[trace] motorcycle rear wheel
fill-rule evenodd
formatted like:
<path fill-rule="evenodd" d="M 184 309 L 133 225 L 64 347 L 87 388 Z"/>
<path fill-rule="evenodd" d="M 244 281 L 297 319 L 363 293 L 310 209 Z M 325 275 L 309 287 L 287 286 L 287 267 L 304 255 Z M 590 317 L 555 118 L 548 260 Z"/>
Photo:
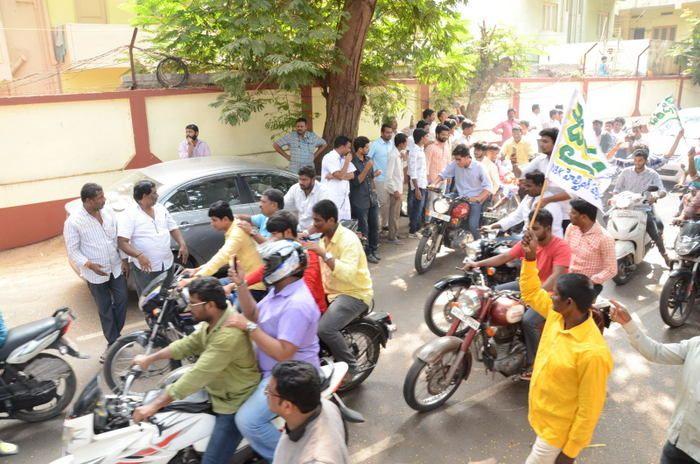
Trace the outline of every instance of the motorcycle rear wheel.
<path fill-rule="evenodd" d="M 440 248 L 436 246 L 439 239 L 436 228 L 432 228 L 430 235 L 423 235 L 420 240 L 416 250 L 414 261 L 414 266 L 417 273 L 422 274 L 426 272 L 431 268 L 435 261 Z"/>
<path fill-rule="evenodd" d="M 103 376 L 108 387 L 115 393 L 120 392 L 123 385 L 123 377 L 131 366 L 133 359 L 136 355 L 145 353 L 145 347 L 141 342 L 149 337 L 147 332 L 140 331 L 122 336 L 110 347 L 105 355 L 103 370 Z M 181 361 L 170 360 L 156 362 L 134 382 L 131 391 L 137 393 L 144 393 L 155 386 L 161 379 L 174 370 L 181 366 Z M 167 346 L 166 340 L 158 337 L 154 344 L 154 349 L 159 350 Z"/>
<path fill-rule="evenodd" d="M 381 346 L 378 332 L 367 325 L 361 324 L 351 324 L 343 330 L 343 334 L 350 349 L 356 357 L 358 372 L 353 376 L 351 380 L 342 384 L 338 391 L 341 392 L 347 392 L 357 387 L 367 379 L 376 366 L 380 353 Z"/>
<path fill-rule="evenodd" d="M 439 336 L 445 336 L 454 319 L 450 312 L 451 304 L 455 302 L 459 296 L 460 290 L 465 290 L 470 287 L 462 284 L 454 284 L 442 289 L 433 288 L 426 301 L 424 308 L 424 317 L 426 324 L 431 332 Z M 465 324 L 461 323 L 459 328 L 455 335 L 460 337 L 464 335 L 468 329 Z M 447 296 L 448 300 L 443 303 L 439 300 L 441 296 Z M 441 316 L 442 320 L 435 319 Z M 452 295 L 448 294 L 452 291 Z M 434 307 L 438 305 L 437 309 Z"/>
<path fill-rule="evenodd" d="M 26 364 L 22 371 L 40 381 L 50 380 L 55 382 L 57 386 L 55 401 L 52 405 L 45 409 L 34 409 L 46 406 L 46 404 L 37 406 L 30 410 L 24 410 L 16 411 L 12 417 L 30 423 L 39 422 L 47 420 L 57 416 L 70 404 L 75 394 L 77 386 L 77 381 L 76 376 L 71 366 L 61 357 L 48 353 L 41 353 Z"/>
<path fill-rule="evenodd" d="M 694 299 L 694 295 L 688 295 L 686 294 L 690 281 L 689 280 L 692 276 L 686 274 L 670 276 L 664 285 L 660 297 L 660 314 L 662 319 L 669 327 L 676 328 L 684 325 L 691 313 Z"/>
<path fill-rule="evenodd" d="M 433 410 L 443 405 L 458 389 L 462 381 L 469 376 L 472 364 L 471 353 L 467 353 L 462 366 L 458 369 L 454 378 L 449 380 L 445 378 L 451 365 L 456 359 L 459 353 L 459 348 L 452 351 L 444 353 L 433 363 L 429 364 L 422 360 L 416 358 L 406 376 L 403 387 L 403 395 L 406 402 L 411 408 L 419 412 L 425 412 Z M 426 388 L 425 389 L 429 396 L 424 399 L 419 396 L 419 383 L 425 379 Z"/>

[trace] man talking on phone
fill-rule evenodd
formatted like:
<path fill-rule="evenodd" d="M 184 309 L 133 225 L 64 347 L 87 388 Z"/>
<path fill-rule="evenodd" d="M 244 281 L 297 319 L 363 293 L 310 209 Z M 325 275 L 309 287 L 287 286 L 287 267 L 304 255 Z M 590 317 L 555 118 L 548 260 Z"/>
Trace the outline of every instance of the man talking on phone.
<path fill-rule="evenodd" d="M 178 154 L 180 159 L 194 158 L 199 157 L 206 157 L 211 156 L 211 151 L 208 145 L 205 141 L 199 139 L 199 129 L 197 125 L 193 124 L 188 124 L 185 129 L 186 137 L 180 144 L 178 150 Z"/>

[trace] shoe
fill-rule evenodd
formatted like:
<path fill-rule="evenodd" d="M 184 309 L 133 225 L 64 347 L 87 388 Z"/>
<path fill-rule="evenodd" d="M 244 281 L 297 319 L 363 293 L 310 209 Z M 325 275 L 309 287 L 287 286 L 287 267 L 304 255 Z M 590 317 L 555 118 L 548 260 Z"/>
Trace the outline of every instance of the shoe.
<path fill-rule="evenodd" d="M 376 260 L 381 261 L 381 258 L 376 251 L 370 254 L 376 259 Z"/>
<path fill-rule="evenodd" d="M 8 442 L 2 441 L 0 441 L 0 456 L 7 456 L 14 455 L 18 454 L 18 446 L 14 444 Z"/>
<path fill-rule="evenodd" d="M 367 256 L 366 257 L 368 262 L 373 264 L 377 264 L 379 263 L 379 259 L 375 256 L 372 254 L 367 254 Z"/>
<path fill-rule="evenodd" d="M 388 226 L 385 226 L 381 228 L 381 231 L 384 232 L 388 232 L 389 229 Z"/>
<path fill-rule="evenodd" d="M 386 241 L 387 243 L 396 245 L 401 244 L 401 241 L 397 238 L 393 238 L 395 239 L 387 239 Z"/>
<path fill-rule="evenodd" d="M 419 238 L 419 237 L 417 233 L 409 233 L 408 236 L 408 238 L 416 239 Z"/>

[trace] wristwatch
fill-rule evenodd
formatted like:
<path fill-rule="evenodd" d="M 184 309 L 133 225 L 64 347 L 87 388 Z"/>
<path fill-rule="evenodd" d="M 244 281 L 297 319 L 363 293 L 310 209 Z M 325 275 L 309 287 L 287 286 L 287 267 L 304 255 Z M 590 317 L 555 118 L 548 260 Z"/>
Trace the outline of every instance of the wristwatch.
<path fill-rule="evenodd" d="M 246 327 L 245 329 L 247 333 L 250 333 L 258 328 L 258 324 L 249 321 L 248 323 L 247 321 Z"/>
<path fill-rule="evenodd" d="M 329 252 L 326 252 L 323 257 L 323 261 L 326 262 L 332 259 L 333 259 L 333 255 Z"/>

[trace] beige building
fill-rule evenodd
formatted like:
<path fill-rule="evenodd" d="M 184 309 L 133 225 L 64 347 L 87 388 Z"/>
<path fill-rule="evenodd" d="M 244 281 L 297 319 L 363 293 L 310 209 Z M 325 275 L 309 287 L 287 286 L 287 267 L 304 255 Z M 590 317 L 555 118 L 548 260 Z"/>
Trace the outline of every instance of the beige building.
<path fill-rule="evenodd" d="M 515 30 L 518 33 L 532 38 L 543 44 L 559 44 L 598 41 L 611 37 L 614 14 L 615 0 L 470 0 L 463 9 L 463 15 L 470 20 L 472 27 L 477 27 L 483 20 L 488 24 L 499 24 Z"/>
<path fill-rule="evenodd" d="M 658 0 L 618 0 L 616 5 L 617 13 L 614 31 L 614 36 L 626 40 L 650 39 L 659 40 L 680 41 L 686 39 L 690 34 L 692 30 L 691 24 L 681 16 L 684 11 L 688 10 L 700 16 L 700 1 Z"/>

